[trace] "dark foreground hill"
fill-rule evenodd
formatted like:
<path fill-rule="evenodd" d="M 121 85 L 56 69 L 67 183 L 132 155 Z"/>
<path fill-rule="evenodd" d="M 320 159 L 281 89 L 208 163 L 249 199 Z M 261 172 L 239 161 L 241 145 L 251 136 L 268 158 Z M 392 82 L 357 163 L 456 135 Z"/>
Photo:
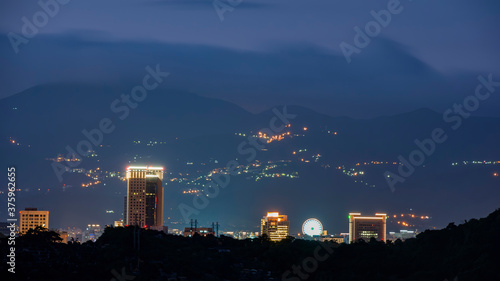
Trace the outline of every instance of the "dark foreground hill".
<path fill-rule="evenodd" d="M 457 226 L 451 223 L 444 229 L 425 232 L 410 240 L 381 242 L 358 242 L 349 245 L 308 241 L 290 238 L 277 243 L 271 242 L 264 237 L 251 240 L 236 240 L 226 237 L 200 237 L 186 238 L 149 230 L 141 230 L 139 236 L 133 227 L 121 228 L 107 228 L 104 234 L 96 242 L 61 244 L 53 242 L 52 232 L 38 231 L 17 239 L 16 269 L 15 280 L 385 280 L 500 280 L 498 269 L 500 245 L 500 208 L 485 218 L 474 219 Z M 140 251 L 134 241 L 135 237 L 140 237 Z M 3 253 L 7 252 L 5 239 L 1 244 Z M 2 275 L 6 274 L 6 260 L 2 264 Z"/>

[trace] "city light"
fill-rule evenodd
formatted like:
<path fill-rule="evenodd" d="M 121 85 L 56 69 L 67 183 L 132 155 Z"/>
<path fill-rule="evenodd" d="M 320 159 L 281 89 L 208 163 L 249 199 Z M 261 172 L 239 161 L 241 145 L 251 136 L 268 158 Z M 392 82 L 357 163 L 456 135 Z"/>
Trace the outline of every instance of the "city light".
<path fill-rule="evenodd" d="M 128 168 L 127 166 L 127 170 L 164 170 L 164 168 L 162 167 L 145 166 L 129 166 Z"/>

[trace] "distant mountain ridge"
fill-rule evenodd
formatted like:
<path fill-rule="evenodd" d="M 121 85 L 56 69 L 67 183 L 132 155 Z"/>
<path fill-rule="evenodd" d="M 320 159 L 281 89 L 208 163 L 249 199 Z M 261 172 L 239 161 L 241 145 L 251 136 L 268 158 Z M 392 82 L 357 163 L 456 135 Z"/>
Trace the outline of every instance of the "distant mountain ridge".
<path fill-rule="evenodd" d="M 104 142 L 109 144 L 137 139 L 169 139 L 177 137 L 190 138 L 232 134 L 251 130 L 255 131 L 269 126 L 269 121 L 274 115 L 270 109 L 258 114 L 253 114 L 229 102 L 174 90 L 160 89 L 149 92 L 145 100 L 137 103 L 137 108 L 131 109 L 129 115 L 123 120 L 119 120 L 120 115 L 111 109 L 111 104 L 129 92 L 132 87 L 124 86 L 72 84 L 49 84 L 34 87 L 15 95 L 0 101 L 0 109 L 2 116 L 0 136 L 5 140 L 12 137 L 17 138 L 21 141 L 41 144 L 49 155 L 63 149 L 66 145 L 80 141 L 83 137 L 82 130 L 91 130 L 99 127 L 99 122 L 104 118 L 109 118 L 117 128 L 111 133 L 104 136 Z M 292 130 L 299 131 L 303 127 L 310 127 L 310 135 L 321 134 L 325 130 L 338 131 L 336 138 L 312 138 L 306 140 L 313 146 L 329 148 L 342 146 L 345 153 L 352 153 L 356 158 L 367 152 L 367 157 L 395 157 L 399 154 L 408 153 L 414 148 L 413 140 L 430 137 L 431 131 L 438 126 L 448 130 L 450 125 L 445 123 L 439 113 L 426 109 L 421 109 L 406 113 L 390 116 L 383 116 L 371 119 L 354 119 L 347 117 L 333 117 L 318 113 L 302 106 L 288 105 L 287 111 L 297 116 L 292 123 Z M 450 131 L 449 147 L 460 147 L 461 151 L 454 152 L 468 155 L 476 152 L 478 157 L 500 157 L 500 152 L 493 144 L 500 139 L 500 118 L 484 118 L 472 117 L 464 120 L 463 125 L 457 132 Z M 283 106 L 276 106 L 277 110 L 282 110 Z M 473 144 L 473 149 L 467 144 Z M 453 138 L 456 133 L 459 137 Z"/>

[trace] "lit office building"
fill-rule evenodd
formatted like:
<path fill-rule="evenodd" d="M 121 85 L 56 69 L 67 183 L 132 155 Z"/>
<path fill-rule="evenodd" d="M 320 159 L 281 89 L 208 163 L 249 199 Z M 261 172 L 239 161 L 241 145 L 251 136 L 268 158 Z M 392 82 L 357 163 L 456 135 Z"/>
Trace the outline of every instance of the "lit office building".
<path fill-rule="evenodd" d="M 103 234 L 103 230 L 99 224 L 89 224 L 85 230 L 83 231 L 82 238 L 83 241 L 82 242 L 90 241 L 94 242 Z"/>
<path fill-rule="evenodd" d="M 142 166 L 144 167 L 128 167 L 126 172 L 127 184 L 127 191 L 125 217 L 125 225 L 135 225 L 146 228 L 161 229 L 163 225 L 163 215 L 164 205 L 163 188 L 162 184 L 164 168 L 160 167 Z"/>
<path fill-rule="evenodd" d="M 289 222 L 287 219 L 287 215 L 281 215 L 277 212 L 268 212 L 266 217 L 265 215 L 261 220 L 261 235 L 265 234 L 269 237 L 271 241 L 279 241 L 289 236 Z"/>
<path fill-rule="evenodd" d="M 362 216 L 361 213 L 349 213 L 349 243 L 362 239 L 368 242 L 372 237 L 379 241 L 386 241 L 386 221 L 387 215 L 382 213 L 378 213 L 373 216 Z"/>
<path fill-rule="evenodd" d="M 26 208 L 20 211 L 20 234 L 26 234 L 29 229 L 34 229 L 38 226 L 48 229 L 49 227 L 49 211 L 38 211 L 37 208 Z"/>

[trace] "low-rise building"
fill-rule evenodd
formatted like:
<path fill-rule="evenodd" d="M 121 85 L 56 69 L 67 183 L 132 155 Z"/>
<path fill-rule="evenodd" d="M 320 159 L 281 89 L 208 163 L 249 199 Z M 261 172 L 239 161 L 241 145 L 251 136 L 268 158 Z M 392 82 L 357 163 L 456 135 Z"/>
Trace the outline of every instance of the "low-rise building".
<path fill-rule="evenodd" d="M 49 211 L 40 211 L 35 208 L 25 208 L 25 210 L 19 211 L 20 219 L 20 234 L 22 235 L 27 233 L 29 229 L 34 229 L 39 226 L 48 229 L 49 227 Z"/>

